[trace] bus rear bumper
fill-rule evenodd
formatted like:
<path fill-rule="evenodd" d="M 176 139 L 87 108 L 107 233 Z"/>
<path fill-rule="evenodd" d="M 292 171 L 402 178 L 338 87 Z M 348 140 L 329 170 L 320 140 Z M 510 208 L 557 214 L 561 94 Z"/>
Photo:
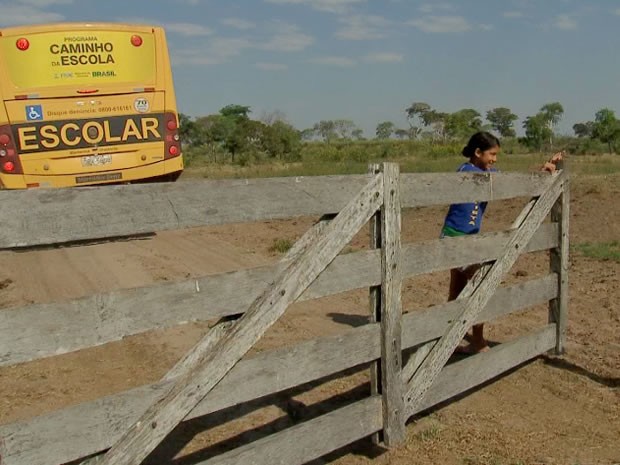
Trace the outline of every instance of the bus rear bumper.
<path fill-rule="evenodd" d="M 116 170 L 66 175 L 3 175 L 0 182 L 3 189 L 49 188 L 56 188 L 130 182 L 163 177 L 170 174 L 183 171 L 183 160 L 181 156 L 163 161 L 138 167 Z"/>

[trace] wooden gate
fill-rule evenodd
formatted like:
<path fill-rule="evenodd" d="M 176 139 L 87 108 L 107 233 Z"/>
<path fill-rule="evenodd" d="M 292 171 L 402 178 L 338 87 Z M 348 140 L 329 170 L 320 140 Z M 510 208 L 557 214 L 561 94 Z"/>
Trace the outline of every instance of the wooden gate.
<path fill-rule="evenodd" d="M 412 415 L 457 395 L 551 349 L 562 352 L 567 315 L 568 219 L 568 179 L 566 173 L 547 174 L 400 174 L 397 165 L 388 163 L 372 168 L 368 176 L 339 176 L 168 184 L 0 193 L 0 248 L 9 249 L 108 238 L 211 224 L 327 214 L 301 239 L 278 265 L 206 277 L 200 279 L 94 295 L 64 303 L 40 304 L 0 312 L 0 365 L 8 366 L 95 346 L 153 329 L 173 326 L 189 320 L 220 320 L 208 334 L 157 383 L 15 423 L 0 425 L 0 456 L 2 465 L 42 465 L 79 461 L 102 464 L 140 464 L 179 423 L 329 376 L 362 364 L 370 364 L 372 392 L 367 398 L 200 463 L 210 464 L 301 464 L 372 434 L 388 446 L 403 442 L 406 422 Z M 325 337 L 241 359 L 291 303 L 366 287 L 370 289 L 370 323 L 341 335 Z M 401 245 L 401 208 L 521 197 L 532 197 L 509 231 Z M 445 364 L 470 325 L 549 301 L 549 324 L 535 332 L 449 366 Z M 421 312 L 402 313 L 401 282 L 406 277 L 484 261 L 484 265 L 456 300 Z M 551 249 L 550 275 L 521 284 L 500 288 L 501 279 L 522 253 Z M 369 220 L 372 250 L 343 254 L 339 253 Z M 403 349 L 417 349 L 403 366 Z"/>

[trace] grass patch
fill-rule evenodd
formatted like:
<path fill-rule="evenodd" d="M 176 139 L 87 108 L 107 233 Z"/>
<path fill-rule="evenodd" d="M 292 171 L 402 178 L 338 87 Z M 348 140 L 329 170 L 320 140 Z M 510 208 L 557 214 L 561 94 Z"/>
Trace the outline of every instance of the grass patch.
<path fill-rule="evenodd" d="M 574 245 L 574 250 L 575 250 L 585 256 L 591 258 L 604 261 L 613 261 L 620 262 L 620 241 L 612 241 L 610 242 L 598 242 L 596 243 L 586 242 Z"/>
<path fill-rule="evenodd" d="M 393 143 L 357 145 L 342 144 L 335 146 L 324 145 L 314 149 L 325 151 L 305 154 L 300 161 L 285 162 L 281 160 L 257 159 L 244 164 L 235 164 L 228 161 L 208 161 L 203 157 L 195 157 L 185 170 L 183 178 L 207 178 L 211 179 L 283 177 L 360 174 L 367 173 L 369 163 L 394 162 L 400 164 L 401 172 L 412 173 L 441 172 L 454 172 L 466 159 L 453 150 L 439 147 L 432 153 L 419 149 L 414 145 L 401 147 L 395 140 Z M 609 175 L 620 174 L 620 155 L 569 155 L 566 161 L 567 167 L 571 175 Z M 537 172 L 549 157 L 550 153 L 516 154 L 507 151 L 501 153 L 498 159 L 497 169 L 504 172 Z M 311 147 L 305 150 L 310 151 Z"/>
<path fill-rule="evenodd" d="M 276 239 L 273 243 L 269 248 L 269 252 L 283 254 L 287 253 L 293 245 L 293 241 L 286 239 Z"/>
<path fill-rule="evenodd" d="M 433 425 L 428 428 L 421 431 L 415 434 L 415 438 L 420 441 L 424 442 L 436 439 L 439 437 L 441 430 L 437 425 Z"/>

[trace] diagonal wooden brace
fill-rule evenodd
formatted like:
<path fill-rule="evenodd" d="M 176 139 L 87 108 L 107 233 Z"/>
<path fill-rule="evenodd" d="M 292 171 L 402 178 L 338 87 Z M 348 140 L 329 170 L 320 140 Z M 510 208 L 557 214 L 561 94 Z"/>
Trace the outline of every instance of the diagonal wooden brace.
<path fill-rule="evenodd" d="M 529 241 L 551 209 L 562 190 L 566 175 L 562 172 L 555 175 L 556 178 L 547 191 L 542 194 L 528 212 L 516 233 L 506 245 L 502 254 L 488 269 L 476 275 L 481 279 L 473 279 L 458 299 L 471 292 L 471 296 L 467 301 L 459 317 L 452 322 L 447 331 L 432 348 L 411 379 L 405 398 L 407 417 L 413 414 L 420 406 L 426 393 L 449 358 L 468 330 L 486 305 L 501 282 L 501 278 L 513 265 Z"/>
<path fill-rule="evenodd" d="M 436 339 L 419 346 L 415 353 L 411 356 L 406 365 L 402 370 L 401 376 L 404 383 L 409 384 L 412 378 L 438 341 Z M 458 300 L 464 301 L 471 296 L 491 267 L 493 263 L 488 263 L 481 266 L 458 296 Z M 537 198 L 532 198 L 522 210 L 515 221 L 511 225 L 510 229 L 515 229 L 519 228 L 536 203 Z"/>
<path fill-rule="evenodd" d="M 331 262 L 383 203 L 383 174 L 373 177 L 367 185 L 336 217 L 325 229 L 323 234 L 312 240 L 303 254 L 293 259 L 269 288 L 255 300 L 248 310 L 215 345 L 212 350 L 200 357 L 193 358 L 194 348 L 184 358 L 183 374 L 177 380 L 166 395 L 150 407 L 136 423 L 114 444 L 110 450 L 95 463 L 109 465 L 135 465 L 141 463 L 154 449 L 217 384 L 269 328 Z"/>

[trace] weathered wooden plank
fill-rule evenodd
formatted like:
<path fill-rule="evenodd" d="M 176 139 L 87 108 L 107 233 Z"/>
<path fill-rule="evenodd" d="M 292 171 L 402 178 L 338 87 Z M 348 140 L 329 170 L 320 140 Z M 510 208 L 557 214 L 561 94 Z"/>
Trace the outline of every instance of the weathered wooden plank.
<path fill-rule="evenodd" d="M 547 302 L 557 295 L 557 275 L 551 274 L 543 278 L 529 281 L 504 288 L 500 288 L 492 297 L 487 306 L 477 318 L 475 323 L 485 322 L 543 302 Z M 447 329 L 458 317 L 465 305 L 466 300 L 455 300 L 417 312 L 405 314 L 403 320 L 403 337 L 402 344 L 404 348 L 414 347 L 432 340 L 444 334 Z"/>
<path fill-rule="evenodd" d="M 418 347 L 414 353 L 410 357 L 406 364 L 403 368 L 401 376 L 404 383 L 408 385 L 411 379 L 415 373 L 421 365 L 424 360 L 429 354 L 432 349 L 437 342 L 433 340 L 422 345 Z"/>
<path fill-rule="evenodd" d="M 410 384 L 405 398 L 408 405 L 408 410 L 412 411 L 418 408 L 424 396 L 454 350 L 489 300 L 501 281 L 503 274 L 510 269 L 541 223 L 552 207 L 561 191 L 564 175 L 561 173 L 554 177 L 554 182 L 548 190 L 541 195 L 513 237 L 507 244 L 501 257 L 491 267 L 481 283 L 469 282 L 464 291 L 469 287 L 476 291 L 468 297 L 464 309 L 457 319 L 451 323 L 448 330 L 439 340 L 414 375 Z"/>
<path fill-rule="evenodd" d="M 402 279 L 401 248 L 401 210 L 398 165 L 386 162 L 383 166 L 384 181 L 383 202 L 381 209 L 381 312 L 381 390 L 383 401 L 383 440 L 388 447 L 404 442 L 406 432 L 405 427 L 403 390 L 404 386 L 401 377 L 402 360 L 401 337 L 401 327 L 402 305 L 401 297 Z"/>
<path fill-rule="evenodd" d="M 380 285 L 373 285 L 369 287 L 369 323 L 377 323 L 381 321 L 381 289 Z M 373 216 L 369 222 L 369 246 L 370 250 L 381 249 L 381 211 L 377 211 Z M 371 362 L 369 367 L 370 387 L 370 396 L 381 395 L 381 358 Z M 343 270 L 339 274 L 339 276 L 356 276 L 372 274 L 377 274 L 377 267 L 373 260 L 373 265 L 364 272 L 349 273 Z M 374 444 L 380 445 L 383 440 L 383 433 L 380 431 L 372 435 L 371 440 Z M 368 168 L 368 173 L 372 175 L 380 172 L 381 164 L 370 164 Z M 316 284 L 321 277 L 320 277 L 312 284 Z M 379 257 L 376 253 L 371 257 Z M 330 266 L 335 265 L 334 261 Z"/>
<path fill-rule="evenodd" d="M 254 299 L 273 280 L 277 266 L 268 266 L 185 281 L 95 295 L 66 302 L 34 305 L 0 311 L 0 366 L 25 362 L 35 359 L 69 352 L 118 340 L 125 336 L 197 320 L 206 321 L 244 312 Z M 495 259 L 513 232 L 479 234 L 472 237 L 426 241 L 413 245 L 405 245 L 402 250 L 403 276 L 411 276 Z M 338 256 L 300 298 L 300 302 L 354 289 L 380 285 L 379 252 L 365 251 Z M 528 246 L 527 251 L 543 250 L 558 245 L 557 224 L 543 224 Z"/>
<path fill-rule="evenodd" d="M 494 378 L 509 370 L 550 350 L 555 344 L 555 333 L 556 329 L 554 324 L 550 324 L 527 335 L 506 343 L 501 344 L 487 352 L 481 353 L 445 367 L 438 377 L 431 390 L 418 407 L 408 412 L 410 416 L 425 410 Z"/>
<path fill-rule="evenodd" d="M 547 173 L 496 173 L 417 173 L 401 175 L 401 199 L 403 207 L 418 207 L 477 201 L 489 201 L 521 197 L 528 197 L 541 195 L 551 184 L 552 180 Z"/>
<path fill-rule="evenodd" d="M 177 229 L 205 225 L 256 221 L 337 212 L 369 181 L 367 176 L 323 176 L 317 177 L 279 178 L 247 180 L 195 181 L 172 183 L 46 190 L 12 191 L 0 191 L 0 216 L 3 220 L 3 227 L 0 233 L 0 248 L 27 246 L 130 235 L 170 229 Z"/>
<path fill-rule="evenodd" d="M 569 179 L 567 175 L 563 188 L 562 194 L 554 206 L 551 212 L 552 221 L 556 221 L 559 225 L 558 238 L 559 243 L 557 247 L 550 250 L 550 270 L 558 276 L 559 293 L 557 298 L 550 301 L 549 308 L 549 322 L 557 324 L 557 336 L 555 350 L 556 355 L 561 355 L 564 351 L 566 340 L 566 329 L 568 322 L 569 280 L 569 252 L 570 248 L 569 241 L 570 197 L 569 184 Z"/>
<path fill-rule="evenodd" d="M 381 409 L 381 398 L 377 396 L 372 396 L 303 423 L 298 424 L 252 443 L 208 460 L 200 462 L 196 465 L 236 465 L 240 464 L 265 465 L 288 465 L 303 464 L 372 434 L 382 428 Z"/>
<path fill-rule="evenodd" d="M 3 226 L 0 232 L 0 249 L 53 244 L 140 234 L 163 230 L 239 222 L 249 222 L 338 212 L 370 179 L 364 175 L 351 175 L 241 180 L 205 181 L 45 190 L 0 191 L 0 216 Z M 548 179 L 537 174 L 495 173 L 491 175 L 467 173 L 418 173 L 402 175 L 402 207 L 414 207 L 472 201 L 484 201 L 541 194 L 548 185 Z"/>
<path fill-rule="evenodd" d="M 128 427 L 135 422 L 151 403 L 160 397 L 169 387 L 172 382 L 160 382 L 58 411 L 42 416 L 6 425 L 0 426 L 0 454 L 4 465 L 43 465 L 69 462 L 105 449 L 115 442 Z M 380 357 L 379 324 L 371 324 L 356 328 L 344 334 L 316 339 L 293 346 L 260 353 L 249 359 L 240 361 L 222 381 L 186 418 L 188 420 L 340 372 L 348 368 L 370 362 Z M 557 295 L 558 284 L 555 274 L 498 290 L 478 321 L 486 321 L 528 307 L 546 302 Z M 439 337 L 462 309 L 463 302 L 455 301 L 422 311 L 403 315 L 403 335 L 402 344 L 404 348 L 416 346 Z"/>
<path fill-rule="evenodd" d="M 378 175 L 361 190 L 326 228 L 324 234 L 311 244 L 303 255 L 292 262 L 272 286 L 268 287 L 263 294 L 256 299 L 246 312 L 208 354 L 198 359 L 187 375 L 178 378 L 168 393 L 160 400 L 151 406 L 131 428 L 117 441 L 99 462 L 106 465 L 130 465 L 141 462 L 215 386 L 278 319 L 284 312 L 290 303 L 294 302 L 328 265 L 383 203 L 383 175 Z"/>
<path fill-rule="evenodd" d="M 376 397 L 371 397 L 312 420 L 292 427 L 221 455 L 198 463 L 197 465 L 229 465 L 247 463 L 255 465 L 293 465 L 302 464 L 364 437 L 378 427 Z M 533 358 L 547 350 L 550 346 L 554 328 L 545 328 L 543 330 L 500 346 L 485 354 L 481 354 L 449 366 L 442 372 L 430 397 L 425 402 L 422 408 L 428 408 L 493 378 L 512 368 Z"/>

